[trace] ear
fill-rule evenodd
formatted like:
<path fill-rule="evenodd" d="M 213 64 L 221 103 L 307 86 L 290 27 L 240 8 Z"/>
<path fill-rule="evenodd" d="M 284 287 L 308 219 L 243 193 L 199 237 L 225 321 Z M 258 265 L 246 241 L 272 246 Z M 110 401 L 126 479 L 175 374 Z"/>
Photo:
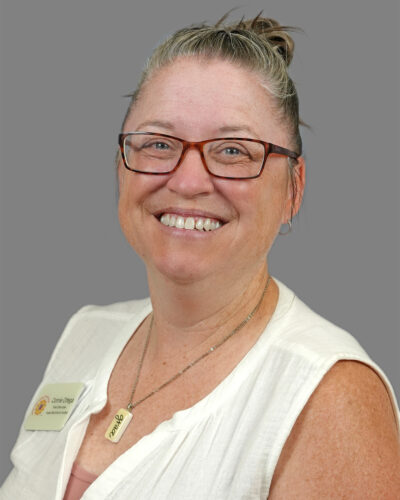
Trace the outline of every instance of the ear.
<path fill-rule="evenodd" d="M 297 160 L 297 163 L 291 163 L 289 167 L 290 170 L 289 175 L 289 179 L 287 191 L 287 198 L 283 215 L 282 224 L 286 223 L 292 219 L 298 212 L 302 202 L 305 186 L 305 162 L 304 157 L 300 156 Z"/>

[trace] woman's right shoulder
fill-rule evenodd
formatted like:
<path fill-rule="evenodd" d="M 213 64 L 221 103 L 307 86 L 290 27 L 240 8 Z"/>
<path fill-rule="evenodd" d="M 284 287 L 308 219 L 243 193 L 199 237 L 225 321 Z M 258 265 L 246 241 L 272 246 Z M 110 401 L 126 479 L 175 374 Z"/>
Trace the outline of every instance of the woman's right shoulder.
<path fill-rule="evenodd" d="M 107 305 L 87 305 L 79 309 L 68 321 L 58 341 L 47 366 L 45 373 L 46 379 L 54 370 L 60 377 L 60 371 L 69 371 L 71 365 L 77 365 L 83 362 L 87 367 L 91 364 L 96 365 L 98 360 L 103 357 L 119 332 L 123 331 L 127 324 L 133 323 L 151 307 L 150 298 L 145 299 L 118 302 Z"/>
<path fill-rule="evenodd" d="M 92 316 L 115 317 L 113 318 L 120 317 L 129 318 L 133 315 L 142 311 L 150 304 L 150 298 L 146 298 L 142 299 L 117 302 L 106 305 L 97 305 L 89 304 L 82 307 L 71 317 L 71 319 L 84 316 Z"/>

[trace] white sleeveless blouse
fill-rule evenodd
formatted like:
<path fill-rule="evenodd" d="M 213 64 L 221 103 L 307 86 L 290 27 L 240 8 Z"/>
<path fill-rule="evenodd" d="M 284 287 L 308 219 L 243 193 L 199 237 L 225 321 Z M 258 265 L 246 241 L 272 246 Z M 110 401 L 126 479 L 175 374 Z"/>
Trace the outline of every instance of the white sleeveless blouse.
<path fill-rule="evenodd" d="M 267 499 L 275 467 L 285 442 L 297 418 L 324 375 L 339 360 L 348 359 L 361 361 L 375 370 L 386 385 L 399 424 L 399 411 L 394 392 L 386 376 L 351 335 L 314 313 L 283 284 L 276 280 L 279 287 L 279 300 L 272 318 L 258 341 L 231 373 L 209 394 L 192 407 L 175 413 L 171 419 L 162 423 L 123 454 L 104 471 L 84 493 L 82 500 L 212 500 Z M 0 491 L 0 499 L 61 500 L 68 481 L 72 465 L 82 442 L 91 413 L 100 411 L 106 404 L 108 379 L 120 353 L 136 328 L 151 311 L 151 302 L 147 299 L 115 304 L 105 307 L 86 306 L 71 318 L 51 358 L 42 383 L 84 381 L 86 388 L 62 432 L 21 431 L 11 456 L 14 467 Z M 28 413 L 39 394 L 38 390 L 28 408 Z"/>

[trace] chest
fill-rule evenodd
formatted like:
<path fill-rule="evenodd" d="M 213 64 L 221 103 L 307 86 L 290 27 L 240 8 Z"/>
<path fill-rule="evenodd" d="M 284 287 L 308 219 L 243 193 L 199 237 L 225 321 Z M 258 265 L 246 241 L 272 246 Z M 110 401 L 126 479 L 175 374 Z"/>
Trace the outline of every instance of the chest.
<path fill-rule="evenodd" d="M 176 412 L 191 408 L 215 390 L 231 373 L 247 353 L 258 337 L 260 331 L 256 331 L 251 334 L 233 338 L 219 349 L 204 357 L 204 346 L 199 346 L 197 350 L 179 353 L 174 358 L 157 360 L 147 358 L 140 369 L 140 361 L 143 350 L 143 343 L 132 341 L 121 354 L 111 374 L 108 385 L 106 406 L 98 413 L 92 415 L 83 441 L 76 460 L 82 467 L 94 474 L 99 475 L 120 456 L 133 447 L 145 436 L 149 435 L 162 423 L 170 420 Z M 105 436 L 106 431 L 121 407 L 126 409 L 130 401 L 134 402 L 133 417 L 118 443 L 111 443 Z M 136 339 L 144 338 L 144 335 L 135 335 Z M 132 390 L 138 381 L 133 396 Z"/>
<path fill-rule="evenodd" d="M 115 478 L 113 488 L 120 493 L 121 498 L 173 498 L 265 498 L 266 476 L 268 456 L 266 452 L 266 445 L 270 437 L 257 427 L 261 422 L 260 414 L 265 414 L 265 408 L 253 407 L 256 401 L 260 401 L 259 393 L 252 395 L 239 386 L 229 384 L 229 394 L 219 386 L 208 397 L 201 400 L 186 412 L 176 413 L 177 425 L 168 425 L 152 432 L 159 423 L 168 419 L 176 406 L 190 404 L 192 400 L 179 397 L 166 388 L 155 395 L 152 403 L 150 398 L 134 410 L 132 421 L 118 444 L 112 444 L 103 437 L 113 413 L 109 407 L 114 399 L 111 395 L 109 403 L 98 415 L 92 415 L 80 453 L 78 463 L 89 471 L 102 476 L 95 483 L 91 498 L 107 498 L 103 491 L 111 477 Z M 257 489 L 256 497 L 249 496 Z M 184 383 L 179 382 L 181 389 L 185 387 Z M 126 470 L 132 471 L 126 476 Z M 119 487 L 117 481 L 121 477 Z"/>
<path fill-rule="evenodd" d="M 107 404 L 99 413 L 91 415 L 87 430 L 76 460 L 81 466 L 91 473 L 99 475 L 121 455 L 130 449 L 144 437 L 156 429 L 158 425 L 171 419 L 176 412 L 190 408 L 210 393 L 229 373 L 234 368 L 232 361 L 225 363 L 216 356 L 214 359 L 206 360 L 176 378 L 173 377 L 179 372 L 179 368 L 165 366 L 158 370 L 146 370 L 139 382 L 133 399 L 134 403 L 148 397 L 132 410 L 133 417 L 118 443 L 113 443 L 106 439 L 105 434 L 107 429 L 120 408 L 126 408 L 131 398 L 132 388 L 136 374 L 135 370 L 130 369 L 123 359 L 119 360 L 113 371 L 109 382 Z"/>

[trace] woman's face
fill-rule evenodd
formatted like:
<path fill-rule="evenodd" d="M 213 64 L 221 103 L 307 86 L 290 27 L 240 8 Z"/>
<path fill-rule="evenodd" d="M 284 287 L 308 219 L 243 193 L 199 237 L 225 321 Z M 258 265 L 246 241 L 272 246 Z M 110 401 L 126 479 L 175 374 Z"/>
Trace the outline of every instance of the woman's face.
<path fill-rule="evenodd" d="M 230 180 L 213 177 L 204 169 L 198 150 L 190 149 L 178 169 L 173 173 L 157 176 L 131 172 L 124 168 L 121 160 L 119 167 L 119 216 L 122 229 L 128 241 L 143 259 L 149 272 L 158 272 L 178 282 L 188 282 L 205 278 L 216 273 L 242 274 L 256 272 L 262 265 L 281 225 L 290 218 L 292 202 L 288 162 L 287 158 L 270 155 L 267 160 L 263 173 L 259 178 L 247 180 Z M 270 98 L 256 75 L 228 62 L 220 60 L 202 62 L 195 58 L 185 58 L 159 70 L 146 84 L 125 125 L 124 132 L 143 131 L 165 133 L 190 141 L 233 136 L 261 139 L 290 149 L 290 138 L 285 126 L 273 113 Z M 166 214 L 173 216 L 193 217 L 195 221 L 208 218 L 221 223 L 220 227 L 209 232 L 166 226 L 159 219 Z M 304 165 L 300 161 L 300 176 L 304 175 Z"/>

